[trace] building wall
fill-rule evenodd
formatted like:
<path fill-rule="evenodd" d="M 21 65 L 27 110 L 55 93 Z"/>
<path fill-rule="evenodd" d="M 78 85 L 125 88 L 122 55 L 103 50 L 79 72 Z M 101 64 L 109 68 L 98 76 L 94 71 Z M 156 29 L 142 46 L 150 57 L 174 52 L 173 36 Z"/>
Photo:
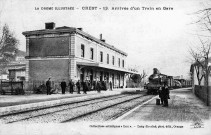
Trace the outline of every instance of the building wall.
<path fill-rule="evenodd" d="M 0 76 L 0 80 L 8 80 L 8 75 L 6 74 L 1 74 Z"/>
<path fill-rule="evenodd" d="M 101 63 L 99 64 L 103 67 L 111 68 L 113 67 L 121 69 L 126 69 L 126 56 L 121 54 L 118 52 L 106 47 L 99 44 L 77 34 L 75 36 L 75 46 L 76 50 L 75 51 L 76 61 L 84 62 L 88 62 Z M 103 79 L 102 79 L 104 82 L 105 73 L 109 73 L 108 79 L 109 77 L 109 82 L 112 81 L 112 74 L 114 74 L 114 86 L 117 87 L 122 87 L 126 85 L 125 82 L 124 75 L 125 74 L 119 71 L 114 71 L 107 69 L 94 68 L 94 72 L 93 75 L 95 79 L 98 78 L 99 80 L 100 76 L 100 72 L 103 72 Z M 88 77 L 88 79 L 90 79 L 89 74 L 91 68 L 87 69 L 88 68 L 85 68 L 84 73 L 84 78 L 85 80 L 87 75 Z M 81 45 L 84 45 L 84 51 L 85 49 L 84 57 L 81 57 Z M 91 53 L 90 49 L 93 48 L 94 52 L 94 57 L 92 61 L 91 57 Z M 81 73 L 80 69 L 77 69 L 77 78 L 78 80 Z M 103 62 L 100 62 L 100 52 L 103 52 Z M 115 61 L 113 66 L 112 60 L 112 56 L 116 57 L 115 58 Z M 107 54 L 109 54 L 109 63 L 107 63 Z M 119 68 L 118 62 L 118 58 L 120 58 L 120 66 Z M 124 60 L 124 68 L 122 65 L 122 60 Z"/>
<path fill-rule="evenodd" d="M 55 81 L 61 81 L 63 79 L 68 80 L 68 66 L 69 62 L 68 59 L 47 59 L 45 60 L 30 60 L 29 65 L 29 81 L 36 81 L 36 80 L 40 81 L 44 81 L 48 79 L 49 77 L 53 78 L 50 80 Z"/>
<path fill-rule="evenodd" d="M 122 67 L 122 60 L 126 61 L 125 59 L 127 58 L 123 55 L 115 51 L 110 49 L 103 46 L 99 46 L 98 53 L 97 51 L 98 57 L 100 58 L 100 51 L 101 52 L 103 52 L 103 61 L 102 63 L 100 61 L 100 59 L 98 60 L 98 62 L 100 62 L 101 64 L 107 65 L 114 67 L 123 68 L 125 69 L 126 65 L 124 63 L 124 67 Z M 109 54 L 109 64 L 107 64 L 107 54 Z M 112 59 L 113 55 L 115 59 L 114 65 L 113 66 Z M 118 65 L 118 61 L 120 57 L 120 66 Z"/>
<path fill-rule="evenodd" d="M 29 55 L 29 58 L 26 63 L 26 81 L 40 80 L 39 81 L 45 80 L 50 76 L 55 79 L 55 81 L 63 79 L 63 74 L 64 76 L 65 74 L 64 79 L 68 79 L 69 76 L 71 72 L 70 71 L 69 65 L 71 62 L 71 60 L 67 60 L 71 51 L 71 49 L 69 45 L 71 42 L 70 34 L 48 34 L 44 35 L 34 35 L 26 38 L 26 52 L 28 57 Z M 48 57 L 56 57 L 54 58 L 46 58 Z"/>
<path fill-rule="evenodd" d="M 76 52 L 76 42 L 75 33 L 72 33 L 69 38 L 69 75 L 70 75 L 69 79 L 76 80 L 77 78 L 76 79 L 77 75 L 76 62 L 75 56 Z"/>
<path fill-rule="evenodd" d="M 43 37 L 41 38 L 30 38 L 29 43 L 30 47 L 29 48 L 29 56 L 36 57 L 56 56 L 68 56 L 69 54 L 68 49 L 69 51 L 69 37 Z"/>
<path fill-rule="evenodd" d="M 81 36 L 76 34 L 75 37 L 76 54 L 74 55 L 78 58 L 81 58 L 86 61 L 89 62 L 97 62 L 97 55 L 96 57 L 97 46 L 96 42 L 94 42 L 85 38 L 84 38 Z M 85 56 L 84 58 L 82 57 L 81 56 L 81 47 L 82 43 L 84 45 L 85 53 L 84 52 Z M 91 56 L 90 52 L 90 48 L 93 48 L 94 50 L 94 58 L 92 61 L 90 58 L 90 54 Z"/>
<path fill-rule="evenodd" d="M 19 70 L 21 71 L 17 71 L 16 74 L 16 79 L 19 80 L 21 79 L 17 77 L 25 77 L 25 70 Z"/>
<path fill-rule="evenodd" d="M 30 36 L 26 38 L 26 44 L 27 56 L 29 56 L 29 60 L 26 63 L 26 81 L 30 81 L 30 83 L 34 81 L 46 81 L 49 77 L 53 78 L 51 80 L 55 82 L 60 82 L 63 78 L 67 81 L 70 79 L 77 80 L 80 76 L 80 72 L 76 64 L 78 61 L 83 62 L 95 62 L 100 63 L 102 67 L 117 67 L 117 69 L 126 69 L 126 56 L 118 52 L 106 47 L 101 45 L 82 36 L 75 33 L 69 34 L 68 32 L 63 34 L 56 34 L 36 35 Z M 123 72 L 100 68 L 95 67 L 94 74 L 99 77 L 101 71 L 109 73 L 109 81 L 112 81 L 112 74 L 114 74 L 114 85 L 117 87 L 125 85 L 124 82 L 125 81 Z M 85 58 L 81 57 L 81 44 L 83 44 L 85 48 Z M 94 58 L 95 59 L 91 60 L 90 48 L 94 48 Z M 103 53 L 103 63 L 100 62 L 100 54 L 101 50 Z M 115 56 L 115 65 L 112 64 L 112 56 Z M 89 72 L 85 70 L 84 75 L 84 79 Z M 107 64 L 107 54 L 109 54 L 109 64 Z M 120 58 L 120 68 L 118 62 L 118 58 Z M 122 67 L 122 60 L 124 60 L 124 67 Z M 120 81 L 118 80 L 120 74 Z M 103 79 L 104 81 L 104 74 Z"/>
<path fill-rule="evenodd" d="M 87 39 L 79 35 L 76 35 L 76 57 L 84 60 L 88 62 L 98 62 L 106 66 L 115 67 L 121 68 L 126 69 L 126 56 L 123 55 L 118 52 L 106 47 L 99 44 L 93 41 Z M 85 48 L 85 56 L 83 59 L 81 56 L 81 45 L 83 44 Z M 91 58 L 90 48 L 93 48 L 94 50 L 94 58 L 92 61 Z M 103 52 L 103 62 L 100 62 L 100 52 Z M 115 58 L 115 62 L 113 66 L 112 62 L 112 56 L 116 57 Z M 107 64 L 107 54 L 109 54 L 109 64 Z M 119 67 L 118 62 L 118 58 L 120 58 L 120 67 Z M 124 67 L 122 67 L 122 60 L 124 60 Z"/>
<path fill-rule="evenodd" d="M 25 70 L 10 70 L 9 73 L 9 78 L 13 80 L 14 81 L 19 81 L 22 79 L 19 77 L 25 77 L 25 72 L 26 74 Z"/>

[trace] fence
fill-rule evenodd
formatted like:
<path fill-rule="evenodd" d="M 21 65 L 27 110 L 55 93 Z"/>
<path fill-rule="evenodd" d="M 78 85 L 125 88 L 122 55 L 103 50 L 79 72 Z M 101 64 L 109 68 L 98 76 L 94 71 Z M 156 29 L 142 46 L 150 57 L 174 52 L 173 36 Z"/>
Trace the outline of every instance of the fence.
<path fill-rule="evenodd" d="M 25 89 L 26 93 L 31 94 L 31 93 L 38 94 L 42 94 L 47 93 L 46 82 L 47 81 L 28 81 L 30 82 L 25 82 Z M 51 85 L 52 91 L 61 91 L 60 82 L 51 81 Z"/>
<path fill-rule="evenodd" d="M 16 82 L 12 81 L 1 81 L 0 87 L 0 91 L 2 95 L 9 94 L 13 95 L 24 94 L 23 86 L 23 82 L 21 81 L 14 81 Z"/>
<path fill-rule="evenodd" d="M 205 103 L 207 103 L 207 96 L 208 98 L 207 91 L 207 87 L 206 86 L 202 86 L 196 85 L 194 87 L 195 95 L 199 98 Z M 211 86 L 208 87 L 208 88 L 210 92 L 211 89 Z M 211 101 L 209 98 L 209 102 L 211 105 Z M 209 96 L 210 98 L 211 94 L 211 92 Z"/>

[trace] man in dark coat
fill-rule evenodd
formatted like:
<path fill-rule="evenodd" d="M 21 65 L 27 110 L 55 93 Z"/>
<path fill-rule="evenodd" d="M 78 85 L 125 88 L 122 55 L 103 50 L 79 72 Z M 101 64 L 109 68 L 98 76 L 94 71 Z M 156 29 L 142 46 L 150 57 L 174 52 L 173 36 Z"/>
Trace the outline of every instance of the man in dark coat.
<path fill-rule="evenodd" d="M 78 91 L 77 93 L 80 94 L 80 90 L 81 86 L 80 80 L 78 80 L 76 84 Z"/>
<path fill-rule="evenodd" d="M 165 83 L 164 86 L 162 89 L 162 93 L 164 104 L 163 106 L 166 107 L 168 106 L 169 90 L 168 87 Z"/>
<path fill-rule="evenodd" d="M 109 85 L 110 85 L 110 89 L 112 92 L 112 82 L 110 80 Z"/>
<path fill-rule="evenodd" d="M 51 79 L 50 77 L 46 83 L 47 91 L 47 95 L 48 95 L 52 94 L 50 93 L 51 87 L 51 83 L 50 79 Z"/>
<path fill-rule="evenodd" d="M 62 83 L 61 81 L 62 94 L 65 94 L 65 90 L 67 85 L 66 84 L 65 80 L 63 79 Z"/>
<path fill-rule="evenodd" d="M 91 91 L 91 81 L 86 81 L 87 89 L 87 91 Z"/>
<path fill-rule="evenodd" d="M 164 85 L 162 85 L 159 89 L 158 91 L 159 97 L 161 101 L 161 104 L 165 103 L 163 101 L 163 97 L 162 90 L 164 87 Z"/>
<path fill-rule="evenodd" d="M 83 93 L 86 94 L 88 93 L 86 93 L 87 91 L 87 86 L 86 82 L 82 81 Z"/>
<path fill-rule="evenodd" d="M 104 81 L 101 81 L 101 88 L 102 90 L 106 90 L 106 86 Z"/>
<path fill-rule="evenodd" d="M 98 80 L 96 86 L 96 88 L 97 92 L 100 93 L 101 88 L 101 84 Z"/>
<path fill-rule="evenodd" d="M 96 81 L 94 79 L 93 84 L 93 90 L 96 90 Z"/>
<path fill-rule="evenodd" d="M 72 95 L 73 94 L 73 90 L 74 84 L 72 81 L 73 80 L 70 80 L 69 85 L 69 91 Z"/>

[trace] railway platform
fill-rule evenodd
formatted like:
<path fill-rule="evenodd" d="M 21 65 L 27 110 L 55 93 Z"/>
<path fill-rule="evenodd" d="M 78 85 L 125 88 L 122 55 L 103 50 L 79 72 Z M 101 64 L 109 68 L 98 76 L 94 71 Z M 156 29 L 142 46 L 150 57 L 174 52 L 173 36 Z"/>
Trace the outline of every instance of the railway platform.
<path fill-rule="evenodd" d="M 171 90 L 170 93 L 170 99 L 167 101 L 169 102 L 168 107 L 164 107 L 161 105 L 156 105 L 156 99 L 159 97 L 157 96 L 135 108 L 117 119 L 117 121 L 155 121 L 176 122 L 191 122 L 200 123 L 204 121 L 210 120 L 211 108 L 207 106 L 199 99 L 192 93 L 190 88 L 179 88 L 181 89 Z"/>
<path fill-rule="evenodd" d="M 56 94 L 47 95 L 43 94 L 39 94 L 21 95 L 0 95 L 0 116 L 19 112 L 26 111 L 43 108 L 57 106 L 55 105 L 60 105 L 70 103 L 79 101 L 83 100 L 87 100 L 91 99 L 98 98 L 115 95 L 123 93 L 133 92 L 137 92 L 145 90 L 142 88 L 127 88 L 123 89 L 113 89 L 112 91 L 106 90 L 108 91 L 101 91 L 101 93 L 97 93 L 96 91 L 90 91 L 86 93 L 88 94 L 83 94 L 83 92 L 80 93 L 82 94 L 77 94 L 75 91 L 72 95 L 68 92 L 67 91 L 64 95 L 60 93 Z"/>

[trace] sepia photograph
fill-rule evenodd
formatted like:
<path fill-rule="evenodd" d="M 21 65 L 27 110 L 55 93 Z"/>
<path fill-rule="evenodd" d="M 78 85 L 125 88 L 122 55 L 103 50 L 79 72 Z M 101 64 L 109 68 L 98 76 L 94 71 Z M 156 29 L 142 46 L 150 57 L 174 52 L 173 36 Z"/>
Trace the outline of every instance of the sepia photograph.
<path fill-rule="evenodd" d="M 182 134 L 191 135 L 211 135 L 211 129 L 211 55 L 211 0 L 205 0 L 29 0 L 0 0 L 0 135 L 7 135 L 112 135 L 178 135 Z"/>

